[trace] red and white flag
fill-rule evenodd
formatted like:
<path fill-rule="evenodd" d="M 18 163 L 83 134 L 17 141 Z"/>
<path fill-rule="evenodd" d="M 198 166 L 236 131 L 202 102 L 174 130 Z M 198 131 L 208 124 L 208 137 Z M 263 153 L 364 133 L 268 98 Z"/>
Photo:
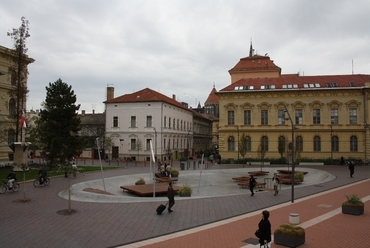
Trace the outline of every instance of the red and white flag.
<path fill-rule="evenodd" d="M 26 117 L 25 112 L 23 109 L 22 114 L 20 121 L 20 127 L 26 128 L 27 126 L 26 121 Z"/>

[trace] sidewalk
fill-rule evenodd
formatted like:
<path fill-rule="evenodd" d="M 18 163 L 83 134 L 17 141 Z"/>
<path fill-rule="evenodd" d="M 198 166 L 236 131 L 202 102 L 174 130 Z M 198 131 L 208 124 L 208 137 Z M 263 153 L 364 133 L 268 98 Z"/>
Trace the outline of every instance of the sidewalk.
<path fill-rule="evenodd" d="M 293 203 L 286 203 L 266 209 L 270 211 L 270 221 L 272 225 L 272 232 L 280 223 L 288 223 L 288 218 L 290 213 L 298 213 L 300 218 L 300 226 L 306 229 L 306 241 L 302 248 L 333 247 L 369 247 L 370 241 L 369 231 L 370 225 L 370 190 L 370 179 L 335 189 L 298 200 Z M 169 247 L 185 248 L 190 247 L 241 247 L 245 248 L 256 247 L 260 247 L 257 245 L 246 244 L 243 240 L 250 238 L 255 238 L 254 233 L 257 228 L 261 215 L 261 210 L 248 214 L 185 231 L 120 247 L 124 248 L 143 247 L 147 248 L 162 247 L 164 248 Z M 365 202 L 365 211 L 364 215 L 358 216 L 346 215 L 341 213 L 341 204 L 345 199 L 345 195 L 356 194 Z M 274 244 L 272 240 L 272 247 L 284 247 Z"/>

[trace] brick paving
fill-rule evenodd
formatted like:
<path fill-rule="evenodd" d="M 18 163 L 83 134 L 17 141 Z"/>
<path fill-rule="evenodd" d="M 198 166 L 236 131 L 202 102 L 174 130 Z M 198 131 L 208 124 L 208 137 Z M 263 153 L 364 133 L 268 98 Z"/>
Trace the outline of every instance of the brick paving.
<path fill-rule="evenodd" d="M 159 202 L 123 203 L 96 203 L 72 201 L 71 208 L 79 211 L 72 215 L 61 215 L 56 212 L 68 208 L 68 201 L 58 196 L 58 192 L 66 188 L 68 179 L 61 177 L 52 179 L 48 187 L 33 188 L 32 183 L 25 183 L 25 195 L 32 200 L 27 203 L 18 203 L 23 197 L 23 184 L 19 192 L 0 195 L 1 210 L 0 215 L 0 247 L 116 247 L 120 246 L 133 247 L 141 247 L 144 240 L 152 244 L 145 247 L 253 247 L 242 241 L 248 238 L 253 238 L 260 216 L 261 210 L 268 209 L 271 213 L 271 222 L 274 229 L 279 224 L 288 222 L 289 213 L 299 213 L 301 224 L 309 223 L 313 219 L 339 209 L 347 194 L 356 194 L 363 198 L 370 195 L 369 166 L 356 167 L 354 178 L 350 178 L 348 168 L 340 166 L 318 166 L 313 168 L 325 170 L 336 176 L 335 180 L 320 184 L 295 188 L 295 202 L 290 204 L 291 190 L 281 190 L 279 195 L 274 197 L 271 192 L 259 192 L 252 198 L 247 191 L 242 195 L 215 197 L 177 201 L 172 214 L 165 213 L 159 216 L 154 213 Z M 367 247 L 370 242 L 368 232 L 370 225 L 369 204 L 365 204 L 365 214 L 360 216 L 350 216 L 339 214 L 306 228 L 306 243 L 300 247 Z M 117 170 L 104 172 L 105 177 L 141 173 L 148 169 L 139 164 Z M 80 173 L 76 179 L 70 179 L 71 183 L 100 179 L 100 173 L 85 173 L 83 177 Z M 219 169 L 237 167 L 237 165 L 216 166 Z M 160 243 L 153 239 L 158 237 L 164 239 Z M 194 228 L 203 228 L 191 234 Z M 172 235 L 177 238 L 167 240 Z M 273 243 L 272 247 L 281 247 Z M 181 234 L 186 229 L 188 234 Z M 207 224 L 214 225 L 208 228 Z"/>

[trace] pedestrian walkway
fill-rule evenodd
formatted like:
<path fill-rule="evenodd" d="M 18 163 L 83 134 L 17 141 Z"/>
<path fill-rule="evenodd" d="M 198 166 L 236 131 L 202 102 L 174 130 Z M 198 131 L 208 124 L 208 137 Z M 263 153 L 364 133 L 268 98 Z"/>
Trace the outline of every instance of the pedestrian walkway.
<path fill-rule="evenodd" d="M 149 247 L 217 247 L 250 247 L 244 240 L 254 237 L 254 233 L 260 218 L 260 212 L 265 209 L 271 210 L 271 222 L 274 229 L 278 224 L 288 222 L 289 213 L 300 213 L 300 223 L 306 225 L 306 243 L 303 247 L 346 247 L 350 244 L 356 247 L 367 247 L 369 241 L 364 232 L 369 229 L 369 204 L 365 204 L 365 214 L 361 216 L 334 215 L 348 194 L 356 194 L 363 198 L 369 195 L 369 166 L 356 167 L 354 178 L 350 178 L 348 168 L 339 166 L 319 166 L 311 168 L 323 170 L 334 176 L 336 179 L 303 187 L 296 187 L 294 193 L 295 202 L 291 203 L 291 190 L 287 189 L 280 191 L 277 197 L 270 191 L 257 192 L 254 197 L 250 196 L 249 190 L 241 189 L 243 194 L 206 197 L 177 200 L 172 213 L 155 214 L 159 202 L 166 202 L 166 196 L 156 201 L 134 202 L 107 202 L 95 200 L 91 202 L 87 201 L 72 200 L 70 207 L 78 213 L 71 215 L 59 215 L 60 211 L 69 208 L 68 200 L 58 195 L 68 187 L 68 180 L 73 186 L 85 182 L 97 181 L 94 187 L 102 186 L 101 173 L 85 173 L 69 179 L 62 177 L 52 178 L 49 186 L 36 188 L 30 183 L 22 184 L 19 192 L 0 195 L 0 221 L 0 247 L 93 247 L 140 247 L 145 244 Z M 137 174 L 147 173 L 148 167 L 130 164 L 121 169 L 104 171 L 105 178 L 119 177 L 132 174 L 135 179 Z M 241 165 L 219 165 L 206 169 L 211 172 L 221 169 L 233 169 L 242 168 Z M 24 196 L 31 200 L 26 203 L 19 202 Z M 332 218 L 324 219 L 327 214 L 334 214 Z M 326 220 L 315 223 L 318 217 Z M 160 243 L 152 238 L 161 238 Z M 150 243 L 139 243 L 146 240 Z"/>
<path fill-rule="evenodd" d="M 272 224 L 272 231 L 280 224 L 289 222 L 288 218 L 290 213 L 298 213 L 301 223 L 297 225 L 305 228 L 306 236 L 306 241 L 302 248 L 321 247 L 369 247 L 370 237 L 368 234 L 370 226 L 370 190 L 370 179 L 335 189 L 315 195 L 306 197 L 291 203 L 286 203 L 266 209 L 270 211 L 270 221 Z M 254 232 L 258 227 L 258 223 L 261 217 L 261 210 L 243 215 L 189 230 L 119 247 L 123 248 L 146 247 L 144 248 L 164 247 L 176 247 L 180 248 L 185 247 L 239 247 L 248 248 L 259 247 L 258 245 L 246 244 L 242 241 L 250 238 L 254 238 Z M 341 213 L 341 204 L 345 199 L 345 195 L 350 195 L 357 194 L 365 203 L 365 214 L 360 216 L 345 215 Z M 274 244 L 272 240 L 272 247 L 284 247 Z"/>

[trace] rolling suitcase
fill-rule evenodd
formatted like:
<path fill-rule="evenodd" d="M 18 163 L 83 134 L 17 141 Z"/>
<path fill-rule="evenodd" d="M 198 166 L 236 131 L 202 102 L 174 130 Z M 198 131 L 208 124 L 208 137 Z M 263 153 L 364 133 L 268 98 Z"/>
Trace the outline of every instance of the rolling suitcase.
<path fill-rule="evenodd" d="M 158 215 L 162 214 L 162 212 L 166 209 L 168 202 L 164 205 L 162 204 L 159 206 L 158 206 L 156 210 L 157 214 L 160 214 Z"/>

